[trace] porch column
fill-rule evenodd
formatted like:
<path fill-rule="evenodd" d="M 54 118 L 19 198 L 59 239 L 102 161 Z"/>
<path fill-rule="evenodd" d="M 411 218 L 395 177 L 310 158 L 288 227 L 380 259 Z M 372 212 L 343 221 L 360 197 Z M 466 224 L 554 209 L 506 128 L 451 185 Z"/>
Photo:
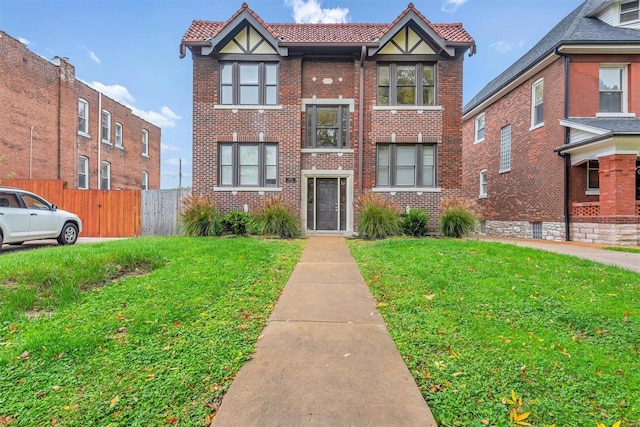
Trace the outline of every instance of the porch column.
<path fill-rule="evenodd" d="M 600 202 L 600 216 L 635 216 L 635 201 L 636 197 L 635 190 L 636 185 L 635 180 L 637 154 L 615 154 L 608 156 L 599 158 Z"/>

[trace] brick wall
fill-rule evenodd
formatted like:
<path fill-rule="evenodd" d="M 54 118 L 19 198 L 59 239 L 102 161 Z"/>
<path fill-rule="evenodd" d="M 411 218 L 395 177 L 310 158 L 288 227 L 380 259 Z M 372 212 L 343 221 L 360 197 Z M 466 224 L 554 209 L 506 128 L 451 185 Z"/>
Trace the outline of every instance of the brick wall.
<path fill-rule="evenodd" d="M 19 41 L 0 31 L 0 117 L 0 155 L 6 154 L 8 160 L 0 165 L 0 177 L 13 172 L 15 178 L 30 178 L 30 156 L 31 158 L 31 179 L 62 179 L 69 188 L 77 188 L 78 156 L 89 157 L 90 188 L 98 188 L 97 176 L 98 164 L 97 150 L 101 115 L 99 111 L 98 92 L 76 79 L 74 66 L 62 58 L 53 63 L 30 51 Z M 103 95 L 102 99 L 103 107 L 112 113 L 112 142 L 115 138 L 114 130 L 116 121 L 123 125 L 124 151 L 102 143 L 101 152 L 102 160 L 111 162 L 111 188 L 134 189 L 140 188 L 143 170 L 149 172 L 149 188 L 160 188 L 160 150 L 161 132 L 159 128 L 134 115 L 130 109 Z M 89 104 L 89 138 L 78 135 L 78 98 L 84 98 Z M 149 157 L 141 157 L 141 142 L 142 128 L 149 130 Z"/>

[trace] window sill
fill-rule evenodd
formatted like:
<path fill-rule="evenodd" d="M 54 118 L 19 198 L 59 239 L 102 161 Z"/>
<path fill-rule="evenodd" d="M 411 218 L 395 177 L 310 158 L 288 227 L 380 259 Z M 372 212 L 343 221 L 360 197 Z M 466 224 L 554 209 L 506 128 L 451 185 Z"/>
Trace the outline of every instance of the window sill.
<path fill-rule="evenodd" d="M 256 110 L 260 111 L 269 110 L 282 110 L 284 106 L 280 105 L 228 105 L 216 104 L 214 106 L 214 110 L 230 110 L 234 111 L 241 110 Z"/>
<path fill-rule="evenodd" d="M 372 108 L 375 112 L 376 110 L 381 111 L 416 111 L 420 112 L 425 111 L 440 111 L 444 108 L 441 106 L 426 106 L 404 105 L 392 105 L 388 106 L 373 106 Z"/>
<path fill-rule="evenodd" d="M 509 169 L 499 170 L 499 174 L 507 173 L 511 171 L 510 167 Z"/>
<path fill-rule="evenodd" d="M 443 190 L 438 187 L 374 187 L 371 192 L 388 193 L 392 193 L 392 195 L 396 193 L 418 193 L 419 196 L 423 193 L 439 193 Z"/>
<path fill-rule="evenodd" d="M 108 145 L 112 145 L 112 143 L 110 141 L 106 140 L 105 140 L 100 141 L 104 144 Z"/>
<path fill-rule="evenodd" d="M 85 138 L 89 138 L 90 140 L 91 136 L 91 135 L 85 132 L 79 131 L 78 130 L 78 135 L 83 137 Z"/>
<path fill-rule="evenodd" d="M 590 195 L 588 196 L 596 195 L 600 196 L 600 192 L 599 189 L 595 189 L 597 190 L 589 190 L 585 191 L 585 195 Z"/>
<path fill-rule="evenodd" d="M 320 153 L 335 153 L 339 155 L 339 156 L 343 154 L 352 154 L 354 153 L 354 149 L 339 149 L 317 148 L 303 148 L 302 150 L 301 148 L 301 153 L 309 153 L 313 154 Z"/>
<path fill-rule="evenodd" d="M 611 118 L 634 118 L 636 117 L 635 113 L 614 112 L 613 113 L 603 112 L 598 112 L 597 114 L 596 112 L 596 117 Z"/>
<path fill-rule="evenodd" d="M 259 194 L 263 194 L 266 192 L 281 192 L 283 188 L 279 187 L 214 187 L 214 192 L 230 192 L 236 194 L 239 192 L 258 192 Z"/>
<path fill-rule="evenodd" d="M 534 125 L 532 125 L 529 129 L 529 131 L 531 131 L 544 127 L 544 122 L 541 122 L 541 123 Z"/>
<path fill-rule="evenodd" d="M 147 158 L 151 157 L 147 154 L 142 154 L 142 157 Z"/>
<path fill-rule="evenodd" d="M 485 139 L 486 138 L 481 138 L 483 139 L 475 140 L 473 144 L 477 144 L 484 141 Z"/>
<path fill-rule="evenodd" d="M 483 195 L 479 195 L 478 198 L 479 199 L 487 199 L 487 195 L 485 194 L 481 194 Z"/>

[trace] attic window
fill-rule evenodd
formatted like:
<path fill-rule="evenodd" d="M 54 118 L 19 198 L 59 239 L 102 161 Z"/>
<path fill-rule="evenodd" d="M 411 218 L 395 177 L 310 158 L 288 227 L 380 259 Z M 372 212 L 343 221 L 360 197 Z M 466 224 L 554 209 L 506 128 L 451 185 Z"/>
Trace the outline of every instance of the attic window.
<path fill-rule="evenodd" d="M 640 18 L 639 13 L 640 9 L 638 0 L 630 1 L 621 3 L 620 8 L 620 22 L 623 23 L 637 20 Z"/>

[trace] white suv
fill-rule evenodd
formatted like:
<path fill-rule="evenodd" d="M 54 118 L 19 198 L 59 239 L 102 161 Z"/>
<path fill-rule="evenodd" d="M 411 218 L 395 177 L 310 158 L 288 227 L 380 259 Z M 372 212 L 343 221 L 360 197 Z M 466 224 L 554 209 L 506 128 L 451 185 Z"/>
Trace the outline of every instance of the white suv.
<path fill-rule="evenodd" d="M 14 245 L 19 245 L 28 240 L 55 239 L 62 245 L 70 245 L 75 243 L 82 228 L 82 222 L 78 216 L 57 208 L 55 204 L 51 204 L 41 197 L 33 193 L 15 188 L 0 186 L 0 250 L 3 243 Z"/>

